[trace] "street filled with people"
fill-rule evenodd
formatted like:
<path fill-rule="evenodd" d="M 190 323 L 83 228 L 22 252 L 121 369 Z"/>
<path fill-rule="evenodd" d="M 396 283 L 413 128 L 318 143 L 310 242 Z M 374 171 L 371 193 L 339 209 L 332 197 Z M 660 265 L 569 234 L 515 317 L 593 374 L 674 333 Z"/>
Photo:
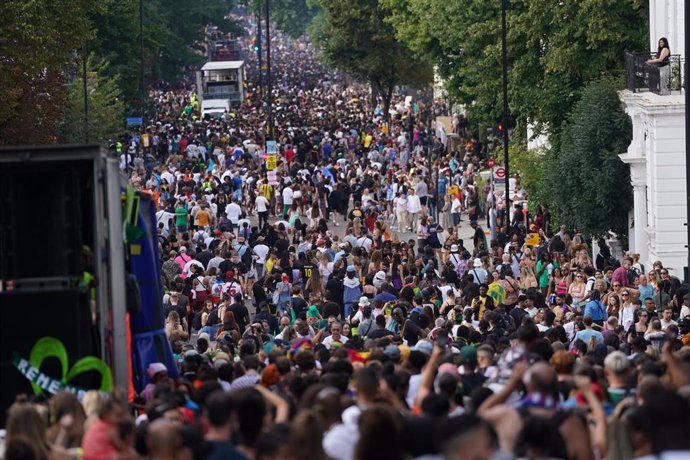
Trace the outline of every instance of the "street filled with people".
<path fill-rule="evenodd" d="M 272 29 L 271 102 L 264 74 L 261 86 L 251 36 L 241 38 L 248 70 L 247 100 L 218 117 L 203 118 L 193 79 L 149 90 L 157 109 L 144 133 L 133 133 L 113 143 L 122 170 L 136 189 L 148 192 L 155 199 L 166 333 L 178 367 L 173 374 L 164 363 L 147 363 L 150 382 L 133 400 L 118 392 L 108 396 L 94 391 L 81 401 L 65 391 L 42 403 L 19 397 L 7 415 L 5 459 L 338 459 L 619 459 L 690 458 L 690 289 L 659 260 L 646 268 L 635 254 L 617 254 L 607 243 L 553 222 L 548 208 L 527 213 L 527 198 L 515 176 L 509 191 L 491 185 L 484 174 L 490 148 L 468 129 L 467 115 L 452 114 L 444 101 L 395 93 L 387 115 L 381 97 L 373 98 L 367 87 L 323 66 L 307 38 L 292 39 Z M 448 116 L 460 142 L 451 148 L 435 135 L 437 116 Z M 266 152 L 270 140 L 276 140 L 277 154 Z M 244 25 L 254 31 L 253 19 L 247 17 Z"/>

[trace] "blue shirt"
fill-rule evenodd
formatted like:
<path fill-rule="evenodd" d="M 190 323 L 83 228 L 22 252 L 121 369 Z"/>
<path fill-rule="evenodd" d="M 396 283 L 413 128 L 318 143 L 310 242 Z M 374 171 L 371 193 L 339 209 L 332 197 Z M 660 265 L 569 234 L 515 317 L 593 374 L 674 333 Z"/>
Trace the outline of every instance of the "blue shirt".
<path fill-rule="evenodd" d="M 584 316 L 590 316 L 593 320 L 600 321 L 607 319 L 607 313 L 606 308 L 601 301 L 590 300 L 590 301 L 586 303 L 584 311 Z"/>
<path fill-rule="evenodd" d="M 379 300 L 383 301 L 385 303 L 394 301 L 398 300 L 396 296 L 388 292 L 380 292 L 382 293 L 378 294 L 374 297 L 374 301 Z"/>
<path fill-rule="evenodd" d="M 640 294 L 640 301 L 644 302 L 647 298 L 652 298 L 654 293 L 654 289 L 652 285 L 648 284 L 647 285 L 638 287 L 638 290 Z"/>
<path fill-rule="evenodd" d="M 598 331 L 591 329 L 586 329 L 576 333 L 575 340 L 581 340 L 589 346 L 591 340 L 593 337 L 595 341 L 595 345 L 602 344 L 604 343 L 604 338 L 602 334 Z"/>
<path fill-rule="evenodd" d="M 443 176 L 438 179 L 438 191 L 439 195 L 445 195 L 447 191 L 447 188 L 448 178 Z"/>

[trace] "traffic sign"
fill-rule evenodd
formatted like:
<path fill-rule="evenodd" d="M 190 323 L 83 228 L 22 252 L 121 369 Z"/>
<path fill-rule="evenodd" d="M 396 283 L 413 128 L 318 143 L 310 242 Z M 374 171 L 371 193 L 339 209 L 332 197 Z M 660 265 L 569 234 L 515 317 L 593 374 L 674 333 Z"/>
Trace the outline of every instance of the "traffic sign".
<path fill-rule="evenodd" d="M 497 179 L 504 179 L 506 174 L 505 168 L 501 167 L 497 167 L 494 171 L 494 177 Z"/>
<path fill-rule="evenodd" d="M 488 166 L 491 168 L 493 168 L 495 164 L 495 162 L 493 158 L 490 158 L 488 161 Z"/>

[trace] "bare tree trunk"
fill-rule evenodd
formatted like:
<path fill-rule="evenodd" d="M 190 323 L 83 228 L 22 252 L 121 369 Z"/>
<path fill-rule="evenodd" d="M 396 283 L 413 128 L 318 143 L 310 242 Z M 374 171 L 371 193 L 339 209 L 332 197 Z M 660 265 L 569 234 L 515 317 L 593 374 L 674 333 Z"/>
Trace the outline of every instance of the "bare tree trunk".
<path fill-rule="evenodd" d="M 386 123 L 390 123 L 390 107 L 394 85 L 389 85 L 383 97 L 383 101 L 384 105 L 383 109 L 384 113 L 384 119 Z"/>

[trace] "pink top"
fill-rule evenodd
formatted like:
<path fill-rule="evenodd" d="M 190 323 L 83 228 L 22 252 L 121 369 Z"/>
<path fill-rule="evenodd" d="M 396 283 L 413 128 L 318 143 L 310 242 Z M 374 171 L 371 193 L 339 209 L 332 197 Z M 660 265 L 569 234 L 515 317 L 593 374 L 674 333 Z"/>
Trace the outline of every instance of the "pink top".
<path fill-rule="evenodd" d="M 82 458 L 85 460 L 116 460 L 118 455 L 118 449 L 112 444 L 109 432 L 115 428 L 110 425 L 98 417 L 91 424 L 85 433 L 82 442 L 82 447 L 83 451 Z"/>

